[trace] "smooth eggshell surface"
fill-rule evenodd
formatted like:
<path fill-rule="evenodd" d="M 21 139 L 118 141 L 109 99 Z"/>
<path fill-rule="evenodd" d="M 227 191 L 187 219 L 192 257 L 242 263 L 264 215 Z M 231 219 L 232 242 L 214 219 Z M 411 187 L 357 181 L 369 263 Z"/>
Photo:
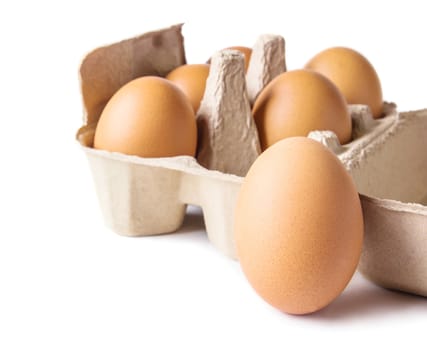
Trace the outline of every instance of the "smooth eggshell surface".
<path fill-rule="evenodd" d="M 94 148 L 144 157 L 166 157 L 182 155 L 195 156 L 197 137 L 197 131 L 195 115 L 190 103 L 182 91 L 172 83 L 162 77 L 146 76 L 131 81 L 119 89 L 108 102 L 102 113 L 96 129 L 94 141 Z"/>
<path fill-rule="evenodd" d="M 189 99 L 193 107 L 196 114 L 200 106 L 201 101 L 204 95 L 206 85 L 206 81 L 209 74 L 210 64 L 188 64 L 187 65 L 183 65 L 176 68 L 167 75 L 165 78 L 175 83 L 185 94 Z"/>
<path fill-rule="evenodd" d="M 303 137 L 287 138 L 277 143 L 261 154 L 251 167 L 240 190 L 236 207 L 234 231 L 238 258 L 244 273 L 257 293 L 274 307 L 291 314 L 304 314 L 313 312 L 326 306 L 341 293 L 350 280 L 356 269 L 361 253 L 363 237 L 363 220 L 361 206 L 358 194 L 352 179 L 336 156 L 325 147 L 316 141 Z"/>
<path fill-rule="evenodd" d="M 351 141 L 352 124 L 346 101 L 335 85 L 321 74 L 306 70 L 296 70 L 282 73 L 270 82 L 261 92 L 255 101 L 253 108 L 253 113 L 258 131 L 262 149 L 266 149 L 281 139 L 294 136 L 307 136 L 311 131 L 320 130 L 330 130 L 336 134 L 341 144 Z"/>
<path fill-rule="evenodd" d="M 369 106 L 375 119 L 381 117 L 383 113 L 383 102 L 381 84 L 378 76 L 372 64 L 361 54 L 349 48 L 341 47 L 333 47 L 325 50 L 316 55 L 306 64 L 305 68 L 316 71 L 324 75 L 332 81 L 339 89 L 343 94 L 349 104 L 363 104 Z"/>

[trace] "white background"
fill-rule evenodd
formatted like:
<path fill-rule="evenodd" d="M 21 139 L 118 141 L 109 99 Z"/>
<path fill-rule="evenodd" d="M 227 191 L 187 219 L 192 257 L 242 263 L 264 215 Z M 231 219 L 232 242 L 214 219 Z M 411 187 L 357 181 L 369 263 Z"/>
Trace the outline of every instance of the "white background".
<path fill-rule="evenodd" d="M 82 110 L 77 72 L 81 58 L 93 48 L 148 31 L 183 22 L 187 57 L 190 63 L 203 62 L 216 50 L 232 45 L 252 45 L 260 33 L 273 33 L 285 36 L 288 68 L 299 68 L 321 49 L 337 45 L 350 46 L 366 55 L 376 68 L 382 81 L 385 100 L 397 102 L 400 110 L 427 108 L 425 84 L 427 78 L 426 25 L 422 1 L 336 1 L 229 1 L 222 3 L 215 1 L 87 1 L 85 2 L 38 1 L 3 1 L 0 7 L 0 142 L 1 150 L 0 197 L 0 349 L 160 349 L 333 348 L 358 348 L 362 346 L 401 347 L 425 341 L 427 321 L 427 299 L 387 291 L 372 285 L 357 274 L 343 294 L 327 308 L 313 315 L 301 317 L 291 316 L 276 311 L 255 294 L 243 276 L 237 263 L 223 256 L 210 245 L 203 230 L 200 216 L 193 215 L 179 234 L 140 238 L 121 237 L 106 228 L 101 217 L 88 164 L 73 136 L 81 124 Z"/>

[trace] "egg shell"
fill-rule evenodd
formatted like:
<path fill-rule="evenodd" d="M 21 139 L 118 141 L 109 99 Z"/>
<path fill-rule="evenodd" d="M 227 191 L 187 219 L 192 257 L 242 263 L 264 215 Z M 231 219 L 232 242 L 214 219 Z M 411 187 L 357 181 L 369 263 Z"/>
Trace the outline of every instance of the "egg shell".
<path fill-rule="evenodd" d="M 99 115 L 108 100 L 117 89 L 128 81 L 143 75 L 165 75 L 176 67 L 186 63 L 180 25 L 148 33 L 94 50 L 85 57 L 80 67 L 80 76 L 84 109 L 83 124 L 77 132 L 76 138 L 89 162 L 101 210 L 106 224 L 116 233 L 133 236 L 158 234 L 175 231 L 181 226 L 185 213 L 185 202 L 202 206 L 207 235 L 210 241 L 219 251 L 232 258 L 236 258 L 235 243 L 232 228 L 236 197 L 244 178 L 201 168 L 193 157 L 145 158 L 93 149 L 94 132 Z M 423 211 L 416 213 L 424 223 L 413 227 L 406 225 L 411 205 L 405 202 L 415 202 L 427 204 L 426 182 L 427 176 L 427 157 L 424 151 L 427 147 L 427 109 L 408 112 L 397 112 L 392 105 L 384 104 L 384 118 L 374 120 L 367 114 L 356 112 L 353 116 L 353 141 L 341 146 L 325 132 L 319 132 L 320 141 L 330 145 L 354 179 L 360 192 L 377 198 L 392 198 L 401 202 L 393 212 L 385 208 L 382 215 L 366 216 L 365 224 L 371 227 L 370 232 L 377 243 L 371 251 L 365 246 L 362 259 L 369 258 L 362 271 L 379 285 L 427 296 L 426 278 L 427 265 L 418 264 L 419 269 L 412 269 L 402 285 L 402 274 L 408 273 L 405 263 L 391 264 L 391 260 L 419 262 L 426 257 L 425 231 L 427 216 Z M 270 53 L 268 45 L 255 45 L 253 55 L 259 58 L 250 69 L 257 74 L 251 75 L 252 83 L 267 81 L 283 70 L 283 61 Z M 395 232 L 400 232 L 399 239 L 389 239 L 388 225 L 392 225 Z M 377 208 L 386 200 L 377 199 L 371 204 Z M 399 249 L 402 246 L 419 248 L 414 250 Z M 362 204 L 367 200 L 362 195 Z M 377 258 L 380 249 L 382 258 Z M 258 87 L 253 92 L 256 97 Z M 234 100 L 237 105 L 242 101 Z"/>
<path fill-rule="evenodd" d="M 236 204 L 234 230 L 238 257 L 245 275 L 257 293 L 273 306 L 288 313 L 297 314 L 304 314 L 316 311 L 327 305 L 341 293 L 353 275 L 359 261 L 363 239 L 363 219 L 360 201 L 355 185 L 339 159 L 328 149 L 316 141 L 301 137 L 284 139 L 270 147 L 253 164 L 243 182 Z"/>
<path fill-rule="evenodd" d="M 194 112 L 189 101 L 182 91 L 171 82 L 163 78 L 151 76 L 144 76 L 131 81 L 119 89 L 108 102 L 101 115 L 96 129 L 94 141 L 94 148 L 144 157 L 166 157 L 184 155 L 195 156 L 197 141 L 197 129 Z"/>
<path fill-rule="evenodd" d="M 165 78 L 175 83 L 185 94 L 189 99 L 192 105 L 194 111 L 196 114 L 198 110 L 205 91 L 206 83 L 207 78 L 209 74 L 209 64 L 187 64 L 176 68 L 169 73 Z"/>
<path fill-rule="evenodd" d="M 346 98 L 348 104 L 364 104 L 369 106 L 375 118 L 383 117 L 383 103 L 382 90 L 380 80 L 372 64 L 362 55 L 353 49 L 342 47 L 335 47 L 324 50 L 316 55 L 306 64 L 305 68 L 313 70 L 322 74 L 328 78 L 336 85 Z"/>
<path fill-rule="evenodd" d="M 331 130 L 337 135 L 341 144 L 351 141 L 352 124 L 350 115 L 345 100 L 334 84 L 320 74 L 306 70 L 287 71 L 279 75 L 268 84 L 261 92 L 255 101 L 253 108 L 253 113 L 259 135 L 261 146 L 263 150 L 284 138 L 295 136 L 307 136 L 311 130 Z"/>

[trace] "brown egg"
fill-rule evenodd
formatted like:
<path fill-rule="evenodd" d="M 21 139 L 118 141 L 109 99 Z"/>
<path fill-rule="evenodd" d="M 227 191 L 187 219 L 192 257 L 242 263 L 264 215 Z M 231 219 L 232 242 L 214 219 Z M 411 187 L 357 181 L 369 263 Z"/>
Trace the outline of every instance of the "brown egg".
<path fill-rule="evenodd" d="M 178 67 L 171 71 L 165 78 L 175 83 L 185 94 L 189 99 L 193 107 L 195 114 L 198 110 L 205 91 L 206 81 L 209 74 L 209 64 L 186 64 Z"/>
<path fill-rule="evenodd" d="M 258 130 L 261 146 L 263 150 L 282 139 L 293 136 L 307 136 L 311 130 L 330 130 L 336 134 L 341 144 L 351 141 L 352 124 L 347 105 L 343 96 L 332 82 L 320 74 L 312 71 L 304 70 L 295 70 L 282 73 L 270 82 L 261 92 L 255 101 L 253 108 L 253 113 Z"/>
<path fill-rule="evenodd" d="M 361 254 L 363 235 L 363 218 L 359 197 L 353 181 L 338 158 L 324 146 L 318 142 L 304 137 L 295 137 L 280 141 L 260 155 L 249 170 L 240 190 L 235 211 L 235 221 L 234 228 L 237 253 L 242 269 L 251 285 L 260 296 L 273 306 L 287 313 L 296 314 L 304 314 L 316 311 L 324 307 L 334 300 L 345 288 L 355 271 Z"/>
<path fill-rule="evenodd" d="M 183 155 L 195 156 L 197 133 L 195 115 L 190 103 L 182 91 L 172 83 L 161 77 L 146 76 L 131 81 L 119 89 L 108 102 L 101 115 L 96 129 L 94 141 L 94 148 L 144 157 L 165 157 Z"/>
<path fill-rule="evenodd" d="M 252 54 L 252 49 L 248 47 L 242 46 L 234 46 L 230 47 L 227 47 L 226 49 L 239 51 L 244 54 L 245 62 L 245 71 L 247 71 L 249 66 L 250 59 Z"/>
<path fill-rule="evenodd" d="M 361 54 L 351 49 L 343 47 L 333 47 L 325 50 L 316 55 L 306 64 L 305 68 L 314 70 L 328 77 L 341 91 L 349 104 L 363 104 L 369 106 L 375 118 L 381 117 L 383 113 L 383 102 L 381 84 L 378 76 L 374 68 L 368 60 Z"/>

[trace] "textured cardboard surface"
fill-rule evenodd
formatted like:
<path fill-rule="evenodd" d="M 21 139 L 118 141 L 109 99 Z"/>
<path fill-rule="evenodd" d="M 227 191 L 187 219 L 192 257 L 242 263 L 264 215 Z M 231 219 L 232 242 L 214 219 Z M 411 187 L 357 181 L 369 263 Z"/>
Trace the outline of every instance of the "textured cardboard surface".
<path fill-rule="evenodd" d="M 285 48 L 285 42 L 283 37 L 277 35 L 265 34 L 260 36 L 254 45 L 246 77 L 248 96 L 252 106 L 256 98 L 263 88 L 278 75 L 286 71 Z"/>
<path fill-rule="evenodd" d="M 80 67 L 80 78 L 83 101 L 85 110 L 84 123 L 89 125 L 97 122 L 102 111 L 108 101 L 119 88 L 131 80 L 144 75 L 153 75 L 164 76 L 170 71 L 178 66 L 185 64 L 185 54 L 181 29 L 182 25 L 176 25 L 166 29 L 151 32 L 107 46 L 95 49 L 85 57 Z"/>
<path fill-rule="evenodd" d="M 88 147 L 84 147 L 92 172 L 101 209 L 107 225 L 114 231 L 120 234 L 130 236 L 137 236 L 161 234 L 175 231 L 181 226 L 185 214 L 186 204 L 192 204 L 200 206 L 203 211 L 206 229 L 209 239 L 220 251 L 231 257 L 235 257 L 235 251 L 232 227 L 235 201 L 243 178 L 228 174 L 206 169 L 200 166 L 194 158 L 186 156 L 167 158 L 143 158 L 98 150 Z"/>
<path fill-rule="evenodd" d="M 382 200 L 361 196 L 365 225 L 365 236 L 361 259 L 359 265 L 359 269 L 367 278 L 384 287 L 427 296 L 427 207 L 417 204 L 405 204 L 400 202 L 388 200 Z"/>
<path fill-rule="evenodd" d="M 399 200 L 403 202 L 420 202 L 427 192 L 427 110 L 399 113 L 390 127 L 384 130 L 382 135 L 373 139 L 370 143 L 352 153 L 349 158 L 341 158 L 355 180 L 360 193 L 380 198 Z"/>
<path fill-rule="evenodd" d="M 199 163 L 206 168 L 240 176 L 245 176 L 251 165 L 261 152 L 256 128 L 247 94 L 245 77 L 244 58 L 243 54 L 237 51 L 226 50 L 215 53 L 212 57 L 209 76 L 207 80 L 205 94 L 197 114 L 198 132 L 198 150 L 197 159 Z"/>
<path fill-rule="evenodd" d="M 235 257 L 232 227 L 235 202 L 243 177 L 204 168 L 193 157 L 142 158 L 92 149 L 93 137 L 97 119 L 108 98 L 127 81 L 142 75 L 166 75 L 168 71 L 186 62 L 180 25 L 96 50 L 88 55 L 81 65 L 81 78 L 84 105 L 87 113 L 82 126 L 76 136 L 89 160 L 100 204 L 106 223 L 115 231 L 121 234 L 134 236 L 158 234 L 176 231 L 184 220 L 186 203 L 202 206 L 208 238 L 224 254 Z M 353 141 L 341 146 L 332 132 L 324 131 L 312 132 L 310 136 L 330 147 L 337 155 L 351 174 L 360 192 L 365 195 L 402 201 L 398 202 L 362 197 L 367 237 L 360 267 L 366 276 L 381 285 L 427 296 L 425 252 L 427 248 L 426 208 L 420 205 L 406 204 L 402 202 L 423 202 L 427 196 L 427 110 L 398 113 L 392 104 L 384 104 L 386 117 L 374 121 L 365 106 L 351 106 L 353 122 Z M 211 109 L 210 115 L 215 114 L 215 122 L 220 124 L 236 111 L 241 112 L 242 120 L 248 121 L 248 101 L 246 97 L 227 99 L 224 92 L 217 94 L 226 77 L 213 68 L 199 116 L 206 111 L 206 105 L 229 106 L 224 109 Z M 235 53 L 226 53 L 212 63 L 241 73 L 234 74 L 231 86 L 238 86 L 241 90 L 245 85 L 245 77 L 241 74 L 242 64 L 241 57 Z M 254 60 L 250 63 L 246 81 L 250 78 L 250 71 L 266 72 L 272 80 L 272 70 L 256 64 L 270 64 L 270 59 L 255 59 L 260 55 L 267 55 L 266 46 L 260 44 L 258 52 L 254 46 Z M 123 61 L 121 57 L 137 41 L 139 49 Z M 250 138 L 234 139 L 231 133 L 224 142 L 250 142 Z M 217 162 L 227 162 L 227 151 L 216 155 Z M 218 136 L 214 132 L 207 132 L 209 139 L 203 141 L 215 146 L 211 139 Z M 235 172 L 242 176 L 250 162 L 245 164 Z M 157 55 L 162 55 L 162 60 L 156 60 Z M 404 265 L 411 266 L 410 273 Z M 248 131 L 253 130 L 246 124 Z"/>

